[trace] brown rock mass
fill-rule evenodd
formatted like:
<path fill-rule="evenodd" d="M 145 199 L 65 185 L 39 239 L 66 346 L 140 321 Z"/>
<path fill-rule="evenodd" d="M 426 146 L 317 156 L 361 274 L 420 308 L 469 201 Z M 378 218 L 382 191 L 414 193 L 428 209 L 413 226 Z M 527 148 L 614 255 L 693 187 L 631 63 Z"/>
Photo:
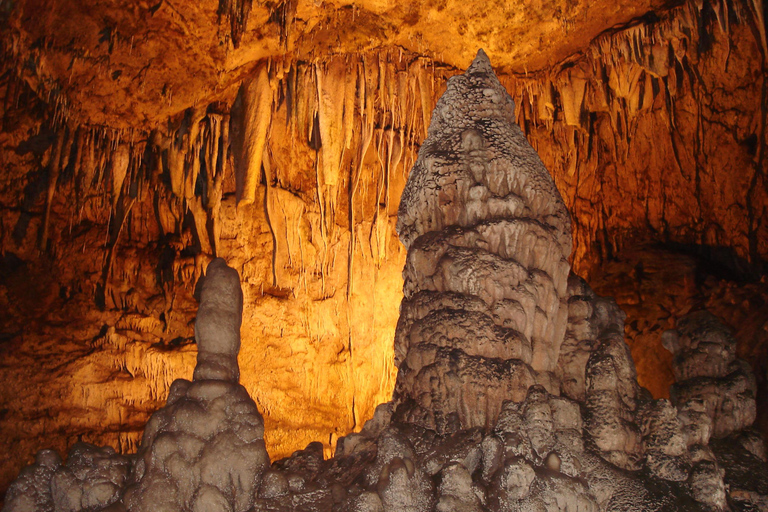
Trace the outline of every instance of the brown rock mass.
<path fill-rule="evenodd" d="M 736 360 L 733 339 L 713 315 L 701 311 L 680 319 L 677 331 L 665 333 L 663 343 L 675 353 L 675 374 L 683 379 L 672 388 L 676 405 L 665 399 L 654 399 L 637 384 L 634 364 L 622 333 L 623 314 L 612 300 L 600 298 L 581 279 L 570 275 L 559 238 L 568 241 L 569 217 L 545 169 L 512 121 L 512 101 L 498 82 L 482 50 L 465 75 L 453 78 L 437 107 L 433 127 L 406 186 L 398 226 L 408 246 L 404 308 L 396 341 L 404 354 L 392 403 L 381 404 L 360 432 L 339 440 L 335 456 L 324 461 L 322 444 L 316 442 L 269 466 L 261 414 L 245 389 L 237 383 L 239 335 L 243 311 L 239 274 L 221 259 L 214 259 L 207 267 L 196 326 L 199 349 L 194 383 L 180 378 L 171 385 L 166 405 L 149 418 L 138 453 L 121 456 L 112 449 L 77 443 L 64 464 L 55 452 L 43 449 L 10 486 L 3 511 L 96 510 L 103 512 L 177 511 L 250 512 L 292 510 L 356 512 L 424 512 L 461 509 L 492 512 L 653 510 L 690 512 L 762 509 L 768 500 L 768 473 L 763 439 L 750 428 L 754 417 L 754 380 L 750 369 Z M 508 301 L 495 308 L 486 285 L 509 279 L 508 269 L 501 262 L 489 269 L 485 255 L 527 266 L 528 277 L 545 272 L 552 287 L 532 299 L 541 315 L 513 317 L 515 328 L 482 320 L 491 311 L 504 311 Z M 465 201 L 473 187 L 489 187 L 517 196 L 519 217 L 493 217 L 494 210 Z M 449 264 L 440 281 L 427 271 L 417 275 L 411 265 L 416 253 L 420 269 L 438 268 L 459 239 L 471 253 L 457 273 Z M 520 217 L 546 242 L 516 243 Z M 409 285 L 428 300 L 413 302 L 428 313 L 410 309 Z M 417 252 L 426 238 L 437 250 Z M 536 360 L 536 341 L 544 344 L 544 357 Z M 532 348 L 523 332 L 532 322 Z M 486 281 L 470 279 L 478 269 Z M 562 390 L 554 377 L 567 377 Z M 484 210 L 490 218 L 469 215 Z M 744 390 L 733 382 L 753 384 Z"/>

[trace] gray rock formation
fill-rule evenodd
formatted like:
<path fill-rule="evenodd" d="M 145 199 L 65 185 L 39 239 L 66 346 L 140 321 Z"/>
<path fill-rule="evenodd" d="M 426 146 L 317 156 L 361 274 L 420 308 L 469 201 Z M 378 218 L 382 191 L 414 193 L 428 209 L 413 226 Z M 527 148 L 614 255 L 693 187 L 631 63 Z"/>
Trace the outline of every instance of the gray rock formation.
<path fill-rule="evenodd" d="M 673 403 L 679 407 L 692 407 L 694 403 L 702 404 L 711 422 L 711 436 L 721 438 L 752 425 L 756 416 L 755 392 L 756 386 L 750 367 L 746 362 L 736 357 L 736 343 L 729 330 L 714 316 L 704 311 L 700 311 L 681 318 L 677 324 L 677 329 L 665 332 L 662 339 L 665 347 L 674 354 L 673 367 L 676 380 L 670 391 Z"/>
<path fill-rule="evenodd" d="M 37 455 L 33 464 L 24 469 L 6 493 L 4 511 L 15 512 L 79 512 L 83 510 L 106 510 L 112 506 L 119 506 L 119 502 L 124 492 L 131 461 L 130 457 L 118 454 L 110 447 L 98 447 L 79 441 L 71 449 L 65 465 L 58 454 L 51 450 L 41 450 Z"/>
<path fill-rule="evenodd" d="M 237 358 L 240 345 L 240 329 L 242 313 L 242 294 L 237 271 L 227 266 L 223 259 L 217 258 L 209 264 L 203 285 L 196 326 L 198 358 L 193 381 L 177 380 L 172 384 L 166 406 L 152 415 L 145 430 L 123 501 L 129 511 L 166 511 L 190 510 L 194 512 L 245 512 L 251 508 L 262 474 L 270 464 L 263 439 L 263 420 L 255 404 L 243 386 L 238 383 L 239 373 Z"/>
<path fill-rule="evenodd" d="M 54 510 L 54 505 L 51 487 L 52 478 L 62 467 L 62 459 L 54 450 L 42 450 L 37 453 L 34 463 L 24 468 L 16 479 L 11 485 L 6 493 L 3 512 L 30 512 L 37 511 L 46 512 Z"/>
<path fill-rule="evenodd" d="M 452 79 L 435 112 L 430 131 L 402 199 L 398 229 L 408 249 L 404 298 L 395 343 L 399 372 L 393 402 L 380 405 L 361 431 L 338 440 L 335 457 L 325 461 L 320 442 L 271 464 L 263 443 L 263 422 L 255 404 L 238 381 L 237 355 L 243 301 L 236 272 L 219 259 L 210 264 L 203 286 L 196 328 L 199 354 L 193 382 L 178 380 L 172 385 L 166 406 L 150 417 L 138 454 L 126 456 L 82 443 L 74 446 L 65 464 L 54 451 L 41 451 L 9 489 L 3 511 L 173 512 L 341 512 L 740 511 L 768 509 L 768 477 L 763 440 L 749 428 L 755 416 L 754 378 L 736 357 L 733 339 L 712 315 L 698 312 L 680 320 L 676 331 L 665 333 L 664 343 L 675 355 L 676 382 L 670 400 L 655 400 L 637 384 L 634 364 L 623 336 L 624 314 L 611 299 L 599 297 L 579 277 L 567 275 L 571 222 L 552 181 L 515 124 L 512 102 L 493 74 L 486 56 L 481 51 L 466 74 Z"/>
<path fill-rule="evenodd" d="M 117 510 L 142 511 L 245 512 L 251 508 L 263 473 L 270 464 L 263 439 L 263 420 L 247 391 L 237 382 L 239 374 L 237 359 L 240 342 L 242 299 L 238 273 L 219 258 L 210 263 L 203 286 L 196 325 L 198 360 L 194 373 L 194 382 L 179 379 L 172 384 L 166 405 L 149 418 L 138 454 L 128 457 L 116 454 L 111 448 L 99 448 L 83 443 L 76 444 L 70 452 L 65 465 L 54 451 L 41 451 L 33 465 L 26 469 L 9 490 L 4 511 L 34 511 L 78 512 L 82 510 Z"/>
<path fill-rule="evenodd" d="M 571 245 L 570 216 L 547 170 L 516 124 L 512 99 L 497 79 L 482 49 L 465 74 L 453 77 L 433 113 L 427 139 L 422 146 L 401 199 L 397 228 L 408 253 L 404 276 L 404 297 L 395 343 L 399 372 L 394 399 L 396 404 L 408 407 L 407 417 L 439 432 L 493 425 L 505 399 L 523 400 L 529 387 L 537 382 L 556 392 L 559 388 L 554 376 L 569 311 L 565 302 Z"/>
<path fill-rule="evenodd" d="M 239 378 L 239 370 L 237 358 L 240 347 L 240 333 L 243 305 L 243 299 L 239 276 L 236 270 L 230 268 L 222 258 L 216 258 L 209 264 L 203 283 L 201 294 L 201 300 L 195 325 L 195 331 L 198 350 L 198 358 L 193 378 L 196 381 L 212 379 L 237 382 Z"/>
<path fill-rule="evenodd" d="M 558 361 L 557 374 L 560 379 L 563 394 L 574 400 L 584 403 L 586 432 L 591 445 L 607 460 L 623 469 L 638 469 L 642 458 L 640 433 L 634 420 L 640 391 L 633 361 L 623 335 L 625 315 L 612 299 L 597 296 L 582 278 L 571 275 L 568 282 L 568 325 Z"/>

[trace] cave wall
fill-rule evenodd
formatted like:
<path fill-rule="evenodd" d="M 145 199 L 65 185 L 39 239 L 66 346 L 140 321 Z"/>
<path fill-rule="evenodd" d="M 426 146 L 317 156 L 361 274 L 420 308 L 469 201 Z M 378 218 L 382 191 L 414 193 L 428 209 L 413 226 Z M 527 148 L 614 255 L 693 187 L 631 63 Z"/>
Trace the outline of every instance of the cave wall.
<path fill-rule="evenodd" d="M 160 406 L 174 378 L 190 378 L 195 354 L 193 331 L 196 285 L 212 255 L 224 256 L 241 274 L 245 304 L 240 357 L 241 379 L 265 417 L 268 452 L 280 458 L 316 439 L 331 447 L 339 435 L 360 427 L 378 403 L 389 400 L 395 376 L 392 341 L 401 298 L 404 253 L 393 229 L 399 198 L 427 128 L 429 114 L 455 67 L 397 47 L 276 58 L 258 54 L 240 89 L 230 84 L 208 93 L 212 101 L 198 104 L 158 97 L 157 121 L 121 111 L 121 124 L 109 127 L 77 113 L 86 98 L 70 102 L 29 77 L 28 55 L 6 43 L 2 83 L 3 129 L 0 133 L 2 266 L 0 270 L 2 382 L 0 434 L 7 442 L 1 481 L 8 482 L 31 453 L 47 445 L 62 450 L 79 438 L 133 452 L 149 414 Z M 760 3 L 705 2 L 663 11 L 597 37 L 586 49 L 540 72 L 503 74 L 500 78 L 516 101 L 518 122 L 552 174 L 574 219 L 573 268 L 583 276 L 597 274 L 627 246 L 646 241 L 723 248 L 731 261 L 756 269 L 767 256 L 765 132 L 765 29 Z M 650 388 L 659 363 L 672 373 L 653 331 L 635 346 L 628 331 L 641 382 Z M 117 95 L 116 106 L 134 102 Z"/>

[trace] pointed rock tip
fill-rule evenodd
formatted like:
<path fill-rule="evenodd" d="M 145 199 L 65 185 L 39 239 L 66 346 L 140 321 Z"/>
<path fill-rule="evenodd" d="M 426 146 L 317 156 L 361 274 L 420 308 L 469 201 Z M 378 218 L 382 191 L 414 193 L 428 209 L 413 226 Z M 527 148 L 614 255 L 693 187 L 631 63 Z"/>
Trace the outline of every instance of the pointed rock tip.
<path fill-rule="evenodd" d="M 487 55 L 481 47 L 478 51 L 476 56 L 466 72 L 468 74 L 472 74 L 481 73 L 485 74 L 494 73 L 489 59 Z"/>

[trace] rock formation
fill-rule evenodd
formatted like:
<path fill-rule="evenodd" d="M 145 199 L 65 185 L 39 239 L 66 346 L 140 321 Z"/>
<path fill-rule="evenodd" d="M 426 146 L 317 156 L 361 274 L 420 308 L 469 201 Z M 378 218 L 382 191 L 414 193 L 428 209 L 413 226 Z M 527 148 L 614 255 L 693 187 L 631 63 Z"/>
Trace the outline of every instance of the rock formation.
<path fill-rule="evenodd" d="M 756 413 L 755 395 L 756 385 L 751 370 L 746 362 L 736 357 L 736 343 L 729 330 L 715 316 L 703 311 L 688 315 L 680 319 L 675 330 L 666 331 L 662 337 L 664 345 L 674 355 L 673 366 L 676 382 L 671 389 L 671 401 L 679 408 L 703 408 L 709 418 L 711 437 L 721 438 L 743 430 L 755 421 Z"/>
<path fill-rule="evenodd" d="M 269 458 L 263 440 L 264 429 L 262 417 L 247 391 L 238 383 L 239 373 L 237 358 L 240 346 L 240 329 L 242 314 L 242 296 L 238 273 L 219 258 L 209 263 L 202 289 L 200 306 L 195 326 L 198 349 L 198 358 L 193 381 L 177 380 L 172 385 L 166 405 L 150 418 L 132 469 L 130 481 L 123 500 L 127 509 L 133 511 L 165 511 L 190 510 L 196 512 L 230 511 L 244 512 L 250 509 L 260 477 L 269 465 Z"/>
<path fill-rule="evenodd" d="M 149 416 L 162 405 L 175 378 L 193 379 L 195 351 L 193 318 L 198 304 L 193 292 L 211 257 L 222 256 L 241 274 L 245 304 L 240 381 L 258 403 L 270 432 L 265 441 L 273 457 L 284 457 L 318 439 L 329 455 L 340 435 L 359 428 L 391 395 L 397 376 L 392 341 L 399 315 L 405 254 L 395 229 L 399 199 L 447 79 L 468 67 L 478 46 L 485 45 L 501 81 L 515 101 L 515 119 L 553 177 L 573 218 L 572 268 L 601 295 L 613 296 L 628 315 L 625 327 L 641 386 L 666 399 L 673 381 L 671 355 L 661 346 L 659 332 L 674 327 L 674 319 L 704 305 L 735 331 L 740 353 L 758 375 L 758 424 L 768 430 L 768 389 L 763 378 L 768 361 L 768 278 L 760 279 L 759 262 L 768 260 L 768 170 L 765 90 L 764 5 L 752 0 L 606 2 L 534 2 L 523 10 L 512 4 L 458 0 L 401 4 L 371 0 L 349 2 L 202 0 L 177 12 L 172 1 L 126 6 L 114 0 L 6 1 L 0 9 L 0 198 L 0 378 L 7 392 L 0 394 L 0 438 L 6 441 L 0 465 L 0 494 L 39 448 L 53 447 L 63 454 L 77 439 L 135 453 Z M 758 275 L 750 284 L 719 266 L 724 261 Z M 600 279 L 600 272 L 620 267 L 623 276 Z M 244 25 L 230 35 L 229 20 Z M 638 257 L 630 263 L 619 256 L 630 252 Z M 679 262 L 696 260 L 698 270 Z"/>
<path fill-rule="evenodd" d="M 200 305 L 195 325 L 198 353 L 193 382 L 180 379 L 173 383 L 165 406 L 153 414 L 146 426 L 138 454 L 128 457 L 116 454 L 111 448 L 98 448 L 85 443 L 75 444 L 63 466 L 56 452 L 43 451 L 38 454 L 35 464 L 26 470 L 13 485 L 7 496 L 4 511 L 63 511 L 100 510 L 120 500 L 126 510 L 151 512 L 188 510 L 196 512 L 236 511 L 244 512 L 250 509 L 262 474 L 270 465 L 263 439 L 264 429 L 262 418 L 253 400 L 238 382 L 239 372 L 237 358 L 240 346 L 240 329 L 242 314 L 242 295 L 238 272 L 227 266 L 223 259 L 215 259 L 209 264 L 202 288 Z"/>
<path fill-rule="evenodd" d="M 473 427 L 490 428 L 495 422 L 505 399 L 522 400 L 530 386 L 538 382 L 553 391 L 559 389 L 554 372 L 567 321 L 566 291 L 571 247 L 570 217 L 553 181 L 515 121 L 514 104 L 494 73 L 482 49 L 465 74 L 453 77 L 433 113 L 428 134 L 403 193 L 398 214 L 398 232 L 408 252 L 404 275 L 404 297 L 395 343 L 399 371 L 394 401 L 424 426 L 444 432 Z"/>
<path fill-rule="evenodd" d="M 664 334 L 665 345 L 675 352 L 675 370 L 680 380 L 673 390 L 673 401 L 655 400 L 637 384 L 634 364 L 623 337 L 624 314 L 612 300 L 598 297 L 583 280 L 569 274 L 570 220 L 551 179 L 514 123 L 514 106 L 481 50 L 465 75 L 453 79 L 441 101 L 401 203 L 399 231 L 409 252 L 405 269 L 405 296 L 395 342 L 399 374 L 393 401 L 379 406 L 361 431 L 339 440 L 335 457 L 325 460 L 319 442 L 271 464 L 263 442 L 263 422 L 256 405 L 237 381 L 242 299 L 237 273 L 218 258 L 208 265 L 196 327 L 199 355 L 193 381 L 174 381 L 166 405 L 149 419 L 138 454 L 125 456 L 86 444 L 77 444 L 64 464 L 55 452 L 43 450 L 8 490 L 5 511 L 279 511 L 403 512 L 458 511 L 693 511 L 760 510 L 768 503 L 768 478 L 763 441 L 749 429 L 754 417 L 754 385 L 750 371 L 734 357 L 733 341 L 712 316 L 700 312 L 680 320 L 676 332 Z"/>

